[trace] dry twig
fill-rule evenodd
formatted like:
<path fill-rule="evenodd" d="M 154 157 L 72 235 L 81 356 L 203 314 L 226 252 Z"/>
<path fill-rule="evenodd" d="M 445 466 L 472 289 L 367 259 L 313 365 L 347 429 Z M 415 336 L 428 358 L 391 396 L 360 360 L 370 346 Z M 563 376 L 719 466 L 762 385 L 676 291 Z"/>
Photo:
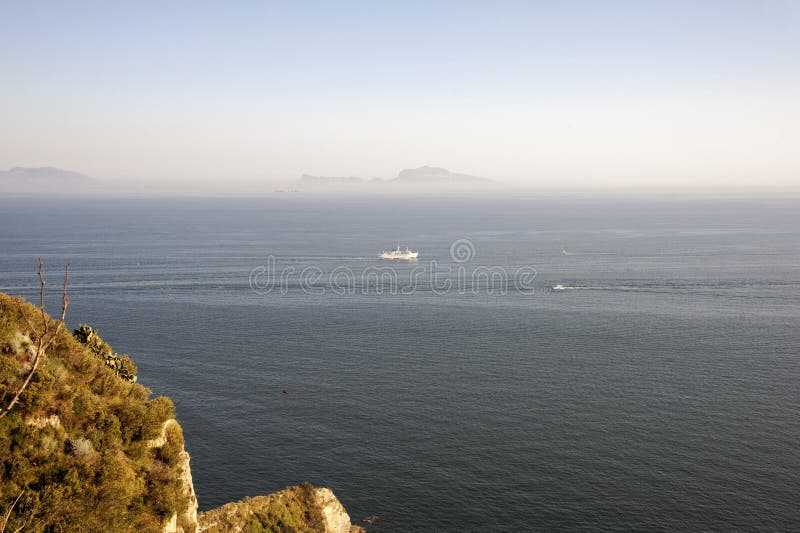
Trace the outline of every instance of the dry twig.
<path fill-rule="evenodd" d="M 3 521 L 0 527 L 0 533 L 3 533 L 8 523 L 8 521 L 14 508 L 26 490 L 24 488 L 10 506 L 3 519 Z"/>
<path fill-rule="evenodd" d="M 46 282 L 43 275 L 43 260 L 39 258 L 38 275 L 40 283 L 40 305 L 42 320 L 41 332 L 35 328 L 25 313 L 20 300 L 16 302 L 21 314 L 32 334 L 36 336 L 37 347 L 30 371 L 10 402 L 0 413 L 0 418 L 6 416 L 17 402 L 22 393 L 28 385 L 39 366 L 45 353 L 54 342 L 58 334 L 63 326 L 69 301 L 67 297 L 67 285 L 69 273 L 69 262 L 66 263 L 62 297 L 62 309 L 61 318 L 54 331 L 50 334 L 50 326 L 45 312 L 44 293 Z"/>

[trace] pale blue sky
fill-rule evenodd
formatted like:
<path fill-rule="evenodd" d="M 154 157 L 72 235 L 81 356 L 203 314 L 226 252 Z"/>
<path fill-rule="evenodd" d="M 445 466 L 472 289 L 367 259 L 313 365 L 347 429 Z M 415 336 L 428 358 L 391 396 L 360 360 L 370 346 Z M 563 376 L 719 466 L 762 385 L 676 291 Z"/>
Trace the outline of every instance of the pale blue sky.
<path fill-rule="evenodd" d="M 301 173 L 392 177 L 400 168 L 430 164 L 526 185 L 773 184 L 800 183 L 800 2 L 669 1 L 565 2 L 402 2 L 129 2 L 0 2 L 0 168 L 18 165 L 55 165 L 111 180 L 238 181 L 291 182 Z"/>

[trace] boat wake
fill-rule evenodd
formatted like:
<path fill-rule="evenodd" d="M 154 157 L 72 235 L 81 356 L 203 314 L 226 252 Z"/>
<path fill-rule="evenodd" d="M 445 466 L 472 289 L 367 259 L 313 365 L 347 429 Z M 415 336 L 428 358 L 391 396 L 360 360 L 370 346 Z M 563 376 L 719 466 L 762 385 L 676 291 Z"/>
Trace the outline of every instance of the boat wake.
<path fill-rule="evenodd" d="M 276 260 L 283 261 L 299 262 L 302 261 L 354 261 L 373 260 L 375 256 L 276 256 Z"/>
<path fill-rule="evenodd" d="M 592 286 L 578 286 L 558 284 L 551 288 L 552 291 L 557 292 L 571 290 L 612 290 L 612 287 Z"/>
<path fill-rule="evenodd" d="M 794 295 L 800 286 L 799 282 L 791 282 L 768 280 L 756 283 L 751 280 L 728 280 L 720 281 L 698 280 L 639 280 L 634 284 L 629 281 L 618 284 L 596 285 L 569 285 L 560 283 L 550 287 L 551 292 L 576 291 L 601 291 L 647 293 L 664 294 L 695 294 L 699 295 L 784 300 L 797 299 Z"/>
<path fill-rule="evenodd" d="M 560 252 L 562 256 L 594 256 L 615 255 L 619 255 L 614 252 L 574 252 L 564 249 Z"/>

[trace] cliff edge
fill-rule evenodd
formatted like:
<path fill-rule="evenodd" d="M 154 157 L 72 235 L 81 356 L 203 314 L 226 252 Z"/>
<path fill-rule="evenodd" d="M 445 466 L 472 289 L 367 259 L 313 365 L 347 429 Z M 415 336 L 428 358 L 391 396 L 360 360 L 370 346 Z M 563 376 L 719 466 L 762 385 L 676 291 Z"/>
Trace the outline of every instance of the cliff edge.
<path fill-rule="evenodd" d="M 185 533 L 208 532 L 354 533 L 363 529 L 351 525 L 349 516 L 329 488 L 316 488 L 307 483 L 272 494 L 245 499 L 198 515 L 198 501 L 193 485 L 189 458 L 171 400 L 165 397 L 151 398 L 151 391 L 137 382 L 136 367 L 128 356 L 115 353 L 90 326 L 81 325 L 71 334 L 63 324 L 24 300 L 0 293 L 0 531 L 38 532 L 57 531 Z"/>
<path fill-rule="evenodd" d="M 351 524 L 349 515 L 330 489 L 326 488 L 316 488 L 307 482 L 287 489 L 263 496 L 248 497 L 236 502 L 226 504 L 216 509 L 198 514 L 198 531 L 207 533 L 288 531 L 296 533 L 363 533 L 363 528 Z"/>

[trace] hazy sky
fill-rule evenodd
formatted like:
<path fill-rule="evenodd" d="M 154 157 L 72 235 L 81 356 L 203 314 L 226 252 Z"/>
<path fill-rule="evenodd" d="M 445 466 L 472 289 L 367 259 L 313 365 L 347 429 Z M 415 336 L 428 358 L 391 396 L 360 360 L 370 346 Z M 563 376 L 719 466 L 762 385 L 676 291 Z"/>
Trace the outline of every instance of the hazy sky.
<path fill-rule="evenodd" d="M 0 2 L 0 169 L 15 166 L 58 166 L 112 181 L 256 181 L 278 184 L 294 182 L 301 173 L 392 177 L 402 168 L 431 164 L 512 183 L 536 186 L 669 185 L 795 185 L 800 183 L 800 1 L 754 1 L 420 2 L 388 2 L 52 2 Z"/>

